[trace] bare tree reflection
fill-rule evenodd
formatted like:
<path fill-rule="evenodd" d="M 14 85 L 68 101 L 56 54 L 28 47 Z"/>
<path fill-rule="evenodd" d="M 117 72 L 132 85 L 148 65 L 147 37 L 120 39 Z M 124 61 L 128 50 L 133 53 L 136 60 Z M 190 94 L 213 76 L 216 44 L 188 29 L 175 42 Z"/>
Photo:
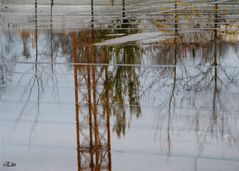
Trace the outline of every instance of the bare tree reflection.
<path fill-rule="evenodd" d="M 174 14 L 172 18 L 175 38 L 147 46 L 124 44 L 101 47 L 95 47 L 93 43 L 107 39 L 107 34 L 114 33 L 122 33 L 126 35 L 134 33 L 138 33 L 136 28 L 139 21 L 135 20 L 129 20 L 126 15 L 126 7 L 125 0 L 122 0 L 122 13 L 119 20 L 114 20 L 113 26 L 95 31 L 94 2 L 91 0 L 91 26 L 78 32 L 68 33 L 53 33 L 53 9 L 54 1 L 51 0 L 50 17 L 50 29 L 45 39 L 46 45 L 44 50 L 41 49 L 41 55 L 49 59 L 50 63 L 47 67 L 38 64 L 41 59 L 39 52 L 39 37 L 37 11 L 37 0 L 35 0 L 35 31 L 34 35 L 35 51 L 34 64 L 32 68 L 33 74 L 26 85 L 22 99 L 27 99 L 17 120 L 19 122 L 26 111 L 28 103 L 32 97 L 33 91 L 36 86 L 37 112 L 30 134 L 30 141 L 39 116 L 41 96 L 44 90 L 43 85 L 50 79 L 53 83 L 53 89 L 57 90 L 58 85 L 57 76 L 57 71 L 55 63 L 62 56 L 69 63 L 73 62 L 76 124 L 76 138 L 78 169 L 99 170 L 103 168 L 111 170 L 111 140 L 110 117 L 114 119 L 113 128 L 118 137 L 126 134 L 127 124 L 129 128 L 133 117 L 139 118 L 142 114 L 141 104 L 143 99 L 147 105 L 152 102 L 151 106 L 156 106 L 158 114 L 158 128 L 163 136 L 161 140 L 166 142 L 168 155 L 172 152 L 175 116 L 181 116 L 181 111 L 186 117 L 185 122 L 193 123 L 184 129 L 193 129 L 197 138 L 200 154 L 203 154 L 205 143 L 210 139 L 221 139 L 229 144 L 238 144 L 238 136 L 233 131 L 230 114 L 235 115 L 235 107 L 229 110 L 230 106 L 226 101 L 226 94 L 238 91 L 239 82 L 238 73 L 238 68 L 234 69 L 221 66 L 228 55 L 228 49 L 233 49 L 239 60 L 239 44 L 224 42 L 218 36 L 218 6 L 215 2 L 214 30 L 209 32 L 180 32 L 180 17 L 178 13 L 178 0 L 174 0 Z M 13 68 L 4 65 L 5 55 L 1 50 L 0 79 L 0 84 L 5 85 L 7 78 L 5 73 Z M 30 32 L 22 32 L 23 54 L 28 60 L 32 57 L 28 45 Z M 143 64 L 144 54 L 154 64 L 168 65 L 154 68 L 136 67 L 123 64 Z M 117 66 L 97 66 L 96 63 L 121 64 Z M 197 167 L 197 159 L 195 159 L 195 171 Z M 201 28 L 197 25 L 192 27 Z M 186 52 L 190 52 L 189 56 Z"/>
<path fill-rule="evenodd" d="M 20 112 L 20 113 L 15 122 L 14 127 L 15 128 L 21 120 L 28 106 L 29 102 L 33 95 L 32 94 L 34 88 L 36 87 L 37 91 L 36 96 L 37 103 L 36 106 L 37 112 L 34 122 L 30 131 L 29 143 L 29 147 L 31 144 L 32 136 L 35 128 L 38 122 L 38 119 L 40 111 L 40 100 L 43 90 L 43 86 L 42 75 L 40 75 L 39 70 L 38 62 L 39 58 L 38 53 L 38 21 L 37 4 L 37 0 L 35 2 L 35 31 L 34 35 L 35 47 L 35 60 L 33 66 L 33 75 L 29 80 L 24 90 L 22 95 L 21 100 L 23 100 L 25 96 L 26 99 Z M 22 78 L 18 81 L 20 82 L 23 77 L 20 77 Z M 25 51 L 25 49 L 22 50 Z M 35 108 L 35 106 L 32 107 Z"/>
<path fill-rule="evenodd" d="M 0 42 L 1 40 L 0 53 L 0 100 L 1 98 L 2 92 L 4 91 L 7 86 L 7 83 L 11 81 L 12 79 L 13 74 L 15 65 L 14 63 L 16 60 L 16 58 L 17 54 L 13 51 L 12 51 L 11 47 L 14 46 L 14 40 L 17 38 L 13 35 L 15 34 L 7 33 L 5 33 L 1 32 L 1 37 Z"/>
<path fill-rule="evenodd" d="M 199 153 L 203 154 L 205 144 L 209 138 L 216 139 L 220 138 L 226 143 L 230 144 L 232 143 L 237 144 L 237 134 L 231 130 L 235 130 L 230 125 L 229 116 L 231 111 L 233 116 L 235 111 L 230 108 L 231 105 L 225 101 L 225 94 L 234 92 L 239 86 L 238 82 L 239 78 L 237 69 L 225 67 L 219 65 L 219 59 L 220 63 L 224 61 L 224 57 L 227 53 L 227 45 L 215 36 L 215 39 L 207 43 L 207 49 L 205 52 L 206 59 L 200 59 L 200 61 L 206 60 L 199 66 L 177 66 L 177 61 L 183 64 L 184 56 L 178 52 L 180 52 L 178 47 L 183 43 L 179 42 L 175 52 L 178 56 L 173 58 L 172 54 L 173 54 L 174 46 L 166 47 L 160 51 L 159 58 L 160 59 L 170 55 L 175 61 L 167 61 L 172 63 L 173 66 L 159 69 L 158 77 L 162 77 L 156 81 L 152 81 L 153 86 L 148 83 L 153 90 L 155 85 L 160 92 L 168 91 L 170 95 L 169 99 L 165 98 L 162 103 L 157 104 L 161 110 L 160 114 L 159 125 L 160 131 L 164 132 L 165 130 L 163 126 L 165 122 L 162 118 L 168 117 L 168 122 L 166 127 L 168 147 L 173 144 L 170 140 L 173 128 L 172 123 L 174 119 L 173 118 L 180 115 L 180 108 L 183 112 L 186 106 L 191 111 L 188 120 L 193 122 L 193 128 L 197 137 L 199 148 Z M 211 100 L 202 98 L 201 95 L 206 93 L 210 96 L 207 92 L 212 92 Z M 211 104 L 211 109 L 203 108 L 203 101 L 206 101 L 205 107 Z M 164 80 L 166 85 L 170 87 L 172 91 L 166 90 Z M 168 110 L 165 111 L 165 102 L 168 102 Z M 207 125 L 202 123 L 206 117 L 208 120 Z M 165 81 L 167 74 L 170 79 Z M 175 91 L 180 94 L 175 97 Z M 165 74 L 164 70 L 170 73 Z M 230 91 L 230 86 L 234 91 Z M 205 116 L 205 112 L 210 115 Z M 149 97 L 153 98 L 156 94 Z M 168 148 L 168 152 L 170 153 L 170 148 Z M 162 55 L 162 52 L 167 53 Z"/>

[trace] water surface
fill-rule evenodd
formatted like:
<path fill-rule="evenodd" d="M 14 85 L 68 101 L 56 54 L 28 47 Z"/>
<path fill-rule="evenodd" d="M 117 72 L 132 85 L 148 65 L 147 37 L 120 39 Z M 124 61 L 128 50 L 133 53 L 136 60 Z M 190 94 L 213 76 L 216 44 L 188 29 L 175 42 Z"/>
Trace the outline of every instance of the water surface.
<path fill-rule="evenodd" d="M 30 1 L 3 0 L 1 6 L 0 55 L 1 163 L 1 170 L 29 171 L 34 170 L 59 171 L 73 170 L 145 170 L 220 171 L 237 171 L 239 167 L 239 62 L 238 3 L 234 1 L 179 1 L 144 1 L 138 0 L 124 1 L 67 1 L 39 1 L 35 4 Z M 2 166 L 7 161 L 14 162 L 17 166 L 10 168 Z"/>

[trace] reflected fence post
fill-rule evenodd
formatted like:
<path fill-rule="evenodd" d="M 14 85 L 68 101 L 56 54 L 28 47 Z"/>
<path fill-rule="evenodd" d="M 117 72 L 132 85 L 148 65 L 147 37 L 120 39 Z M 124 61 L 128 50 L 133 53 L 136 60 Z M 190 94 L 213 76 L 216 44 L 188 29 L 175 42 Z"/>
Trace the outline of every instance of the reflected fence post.
<path fill-rule="evenodd" d="M 53 64 L 54 61 L 53 56 L 53 22 L 52 24 L 53 20 L 52 16 L 53 10 L 53 0 L 52 1 L 50 11 L 50 37 L 51 43 L 50 41 L 51 50 L 51 54 L 50 52 L 51 58 L 52 70 L 52 74 L 54 69 Z"/>
<path fill-rule="evenodd" d="M 215 34 L 216 38 L 218 34 L 218 29 L 217 31 L 218 27 L 218 23 L 219 19 L 218 16 L 219 18 L 218 13 L 218 3 L 216 3 L 214 5 L 214 11 L 213 9 L 214 13 L 214 20 Z M 215 2 L 219 1 L 217 0 L 215 0 Z"/>
<path fill-rule="evenodd" d="M 112 164 L 111 157 L 111 143 L 110 126 L 110 111 L 109 94 L 109 89 L 108 84 L 109 80 L 108 75 L 108 66 L 106 66 L 105 69 L 105 75 L 106 85 L 105 90 L 106 104 L 104 105 L 106 108 L 106 112 L 107 124 L 106 122 L 107 130 L 107 138 L 108 142 L 107 146 L 108 150 L 107 148 L 108 154 L 108 170 L 111 170 L 112 169 L 111 162 Z M 105 47 L 104 49 L 105 53 L 104 53 L 106 61 L 110 60 L 108 58 L 108 48 Z"/>
<path fill-rule="evenodd" d="M 94 155 L 93 142 L 93 138 L 92 117 L 92 108 L 91 91 L 91 72 L 90 67 L 91 66 L 87 65 L 87 98 L 88 108 L 89 130 L 89 134 L 90 138 L 89 142 L 90 148 L 89 147 L 90 153 L 90 168 L 93 169 L 94 167 L 94 161 L 93 157 Z M 87 29 L 85 36 L 86 34 L 85 41 L 86 39 L 85 46 L 85 53 L 86 63 L 89 64 L 90 62 L 89 57 L 89 53 L 88 36 L 88 31 Z"/>
<path fill-rule="evenodd" d="M 37 5 L 37 0 L 35 0 L 35 65 L 36 77 L 37 75 L 37 69 L 38 55 L 38 20 Z"/>
<path fill-rule="evenodd" d="M 97 107 L 96 86 L 96 77 L 95 79 L 96 68 L 94 64 L 95 64 L 95 53 L 93 43 L 94 45 L 94 2 L 95 1 L 91 0 L 91 34 L 88 34 L 87 38 L 89 38 L 89 44 L 87 43 L 89 53 L 91 53 L 91 63 L 93 64 L 92 69 L 92 81 L 93 99 L 93 108 L 94 126 L 94 131 L 95 147 L 95 159 L 96 165 L 95 169 L 98 170 L 100 170 L 99 165 L 99 150 L 98 145 L 99 147 L 98 136 L 99 138 L 98 132 L 98 128 Z"/>
<path fill-rule="evenodd" d="M 76 118 L 75 116 L 76 122 L 76 137 L 77 141 L 76 139 L 77 149 L 77 155 L 78 171 L 82 170 L 81 169 L 81 165 L 80 150 L 80 137 L 79 120 L 79 108 L 78 91 L 78 84 L 77 75 L 77 71 L 78 67 L 77 69 L 76 52 L 76 33 L 72 33 L 73 52 L 74 62 L 74 84 L 75 100 L 75 108 Z"/>

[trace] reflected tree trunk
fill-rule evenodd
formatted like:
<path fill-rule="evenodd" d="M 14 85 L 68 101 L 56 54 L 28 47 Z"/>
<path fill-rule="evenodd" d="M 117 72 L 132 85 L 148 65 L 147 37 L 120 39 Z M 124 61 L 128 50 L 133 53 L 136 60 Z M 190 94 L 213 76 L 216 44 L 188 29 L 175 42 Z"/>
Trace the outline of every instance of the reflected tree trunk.
<path fill-rule="evenodd" d="M 174 49 L 173 66 L 173 71 L 172 69 L 173 74 L 173 78 L 172 89 L 171 94 L 169 99 L 168 114 L 167 133 L 168 149 L 168 153 L 170 156 L 171 148 L 171 135 L 170 137 L 171 132 L 171 128 L 172 111 L 172 106 L 175 102 L 174 97 L 175 99 L 176 80 L 177 76 L 177 66 L 176 68 L 177 62 L 177 58 L 178 48 L 177 44 L 178 28 L 178 23 L 177 6 L 177 0 L 175 0 L 175 13 L 174 17 L 175 21 L 175 32 L 174 45 Z"/>
<path fill-rule="evenodd" d="M 22 33 L 23 47 L 23 56 L 26 56 L 24 57 L 29 58 L 30 57 L 30 53 L 28 47 L 28 39 L 30 34 L 28 32 L 24 32 Z"/>
<path fill-rule="evenodd" d="M 37 114 L 33 124 L 30 132 L 29 143 L 29 148 L 30 148 L 32 137 L 34 130 L 38 122 L 38 119 L 40 111 L 40 93 L 41 95 L 40 88 L 40 79 L 38 71 L 38 19 L 37 4 L 37 0 L 35 0 L 35 62 L 34 66 L 35 72 L 34 71 L 33 81 L 28 98 L 28 100 L 30 100 L 31 94 L 34 87 L 35 83 L 37 84 Z"/>
<path fill-rule="evenodd" d="M 1 80 L 0 84 L 4 85 L 5 83 L 4 70 L 4 66 L 2 65 L 0 65 L 0 69 L 2 74 L 1 75 Z"/>
<path fill-rule="evenodd" d="M 214 59 L 213 63 L 214 75 L 213 73 L 214 77 L 214 89 L 213 96 L 212 113 L 212 119 L 213 123 L 212 124 L 211 131 L 214 132 L 214 131 L 216 132 L 218 131 L 213 129 L 217 129 L 213 127 L 216 126 L 217 126 L 218 117 L 217 104 L 221 105 L 218 103 L 220 103 L 219 98 L 219 94 L 220 92 L 218 88 L 218 66 L 217 55 L 218 57 L 217 52 L 217 40 L 215 40 L 213 46 L 214 44 Z M 224 134 L 223 131 L 224 133 L 223 126 L 223 116 L 222 119 L 222 129 L 221 131 L 222 135 Z M 215 32 L 215 36 L 216 38 L 216 34 Z"/>
<path fill-rule="evenodd" d="M 171 94 L 169 99 L 168 114 L 168 119 L 167 132 L 168 148 L 168 153 L 170 156 L 171 148 L 171 135 L 170 137 L 171 131 L 171 127 L 170 129 L 171 125 L 172 116 L 173 102 L 175 105 L 175 98 L 174 100 L 175 96 L 176 83 L 177 73 L 177 66 L 176 68 L 177 62 L 177 39 L 175 38 L 174 46 L 175 46 L 174 56 L 173 71 L 172 70 L 173 74 L 173 78 L 172 89 Z"/>

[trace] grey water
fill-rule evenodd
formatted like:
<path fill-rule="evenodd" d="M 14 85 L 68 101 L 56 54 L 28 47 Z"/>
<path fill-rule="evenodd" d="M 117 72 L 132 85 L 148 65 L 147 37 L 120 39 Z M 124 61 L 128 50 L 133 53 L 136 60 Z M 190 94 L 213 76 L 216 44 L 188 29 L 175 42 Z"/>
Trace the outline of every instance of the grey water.
<path fill-rule="evenodd" d="M 235 1 L 220 1 L 192 0 L 176 1 L 110 0 L 79 1 L 73 0 L 44 0 L 32 1 L 2 0 L 0 20 L 0 114 L 1 146 L 0 150 L 1 170 L 33 171 L 119 170 L 206 171 L 237 171 L 239 167 L 239 29 L 238 11 L 239 3 Z"/>

